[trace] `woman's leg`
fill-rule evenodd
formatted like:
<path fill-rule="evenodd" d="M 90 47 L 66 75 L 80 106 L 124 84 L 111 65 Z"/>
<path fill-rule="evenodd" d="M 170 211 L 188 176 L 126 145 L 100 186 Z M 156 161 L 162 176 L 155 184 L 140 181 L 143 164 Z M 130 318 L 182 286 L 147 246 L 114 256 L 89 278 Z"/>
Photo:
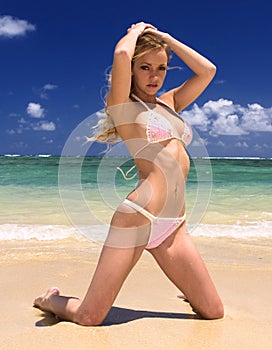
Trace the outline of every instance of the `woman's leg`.
<path fill-rule="evenodd" d="M 159 247 L 149 250 L 167 276 L 184 294 L 190 303 L 195 312 L 196 312 L 206 319 L 213 319 L 222 318 L 224 315 L 223 305 L 212 281 L 205 265 L 198 251 L 191 238 L 186 232 L 186 227 L 184 223 L 179 229 L 165 240 Z"/>
<path fill-rule="evenodd" d="M 128 245 L 129 240 L 125 239 L 122 243 L 122 235 L 129 234 L 131 238 L 131 243 L 137 240 L 138 232 L 142 230 L 136 226 L 139 225 L 139 218 L 145 225 L 145 234 L 148 239 L 150 225 L 147 219 L 143 219 L 142 215 L 134 211 L 131 213 L 117 213 L 114 215 L 108 238 L 106 242 L 114 242 L 114 246 L 104 245 L 98 263 L 97 267 L 86 295 L 82 301 L 73 297 L 61 296 L 58 288 L 54 287 L 50 288 L 46 293 L 38 297 L 34 301 L 34 306 L 43 310 L 51 312 L 63 320 L 71 321 L 83 325 L 97 325 L 101 324 L 107 315 L 121 287 L 129 273 L 140 257 L 145 248 L 145 244 L 140 246 Z M 111 237 L 116 235 L 119 227 L 123 234 L 117 238 L 121 240 L 119 248 L 115 238 Z M 125 241 L 126 247 L 123 244 Z M 123 227 L 120 227 L 122 223 Z"/>
<path fill-rule="evenodd" d="M 97 325 L 101 324 L 107 315 L 123 283 L 131 270 L 138 260 L 144 250 L 144 246 L 133 248 L 115 248 L 104 246 L 94 275 L 86 295 L 82 301 L 76 298 L 72 297 L 61 296 L 58 288 L 54 287 L 50 288 L 46 293 L 38 297 L 34 301 L 34 306 L 44 311 L 48 311 L 53 313 L 61 319 L 74 322 L 83 325 Z"/>
<path fill-rule="evenodd" d="M 144 246 L 135 248 L 115 248 L 104 246 L 93 278 L 86 295 L 78 309 L 75 318 L 75 322 L 85 325 L 97 325 L 101 324 L 107 315 L 116 297 L 129 273 L 140 257 L 144 249 Z"/>

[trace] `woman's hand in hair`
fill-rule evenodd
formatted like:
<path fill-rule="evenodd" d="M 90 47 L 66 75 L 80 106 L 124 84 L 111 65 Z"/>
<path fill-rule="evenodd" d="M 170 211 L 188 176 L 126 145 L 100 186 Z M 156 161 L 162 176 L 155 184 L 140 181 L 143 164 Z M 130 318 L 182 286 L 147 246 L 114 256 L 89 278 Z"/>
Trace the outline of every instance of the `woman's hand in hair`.
<path fill-rule="evenodd" d="M 160 39 L 166 42 L 167 44 L 167 41 L 170 36 L 168 33 L 164 32 L 161 31 L 156 28 L 147 27 L 144 31 L 145 33 L 149 33 L 153 35 L 158 37 Z"/>
<path fill-rule="evenodd" d="M 143 33 L 143 32 L 148 29 L 157 30 L 155 29 L 157 28 L 152 25 L 144 22 L 138 22 L 140 23 L 132 24 L 131 26 L 127 31 L 128 33 L 135 30 L 139 32 L 139 35 Z"/>

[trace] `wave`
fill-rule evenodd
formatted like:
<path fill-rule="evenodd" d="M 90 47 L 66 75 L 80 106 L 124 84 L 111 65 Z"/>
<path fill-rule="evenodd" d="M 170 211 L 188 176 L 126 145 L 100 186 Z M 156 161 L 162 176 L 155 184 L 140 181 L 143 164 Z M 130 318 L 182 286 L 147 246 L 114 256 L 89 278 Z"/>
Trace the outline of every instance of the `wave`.
<path fill-rule="evenodd" d="M 25 240 L 29 240 L 34 239 L 40 241 L 55 241 L 67 239 L 74 239 L 79 241 L 88 239 L 88 240 L 102 243 L 105 240 L 108 229 L 108 225 L 94 225 L 88 228 L 84 227 L 77 229 L 73 226 L 59 225 L 39 225 L 31 224 L 33 225 L 17 224 L 2 224 L 0 227 L 0 241 Z"/>
<path fill-rule="evenodd" d="M 76 228 L 72 226 L 60 225 L 41 225 L 3 224 L 0 227 L 0 241 L 25 240 L 29 240 L 34 239 L 40 241 L 55 241 L 67 239 L 83 240 L 87 240 L 101 244 L 106 238 L 109 226 L 107 224 L 99 225 L 94 225 L 87 227 Z M 249 225 L 238 225 L 210 224 L 200 224 L 190 232 L 190 226 L 188 230 L 191 235 L 197 237 L 221 238 L 244 239 L 266 239 L 272 237 L 272 221 L 262 221 L 264 222 L 253 223 Z"/>
<path fill-rule="evenodd" d="M 19 157 L 22 155 L 18 154 L 4 154 L 5 157 Z"/>
<path fill-rule="evenodd" d="M 229 156 L 223 157 L 217 156 L 219 157 L 213 156 L 215 157 L 210 156 L 212 157 L 201 157 L 201 159 L 205 159 L 218 160 L 272 160 L 272 158 L 266 157 L 233 157 Z"/>
<path fill-rule="evenodd" d="M 13 154 L 5 154 L 1 156 L 6 157 L 26 157 L 30 158 L 33 157 L 33 158 L 37 157 L 46 158 L 54 156 L 51 154 L 45 154 L 29 155 Z"/>
<path fill-rule="evenodd" d="M 192 236 L 201 237 L 219 238 L 221 237 L 239 239 L 255 239 L 264 238 L 262 239 L 272 238 L 272 221 L 261 221 L 244 225 L 240 224 L 200 224 L 191 232 Z"/>

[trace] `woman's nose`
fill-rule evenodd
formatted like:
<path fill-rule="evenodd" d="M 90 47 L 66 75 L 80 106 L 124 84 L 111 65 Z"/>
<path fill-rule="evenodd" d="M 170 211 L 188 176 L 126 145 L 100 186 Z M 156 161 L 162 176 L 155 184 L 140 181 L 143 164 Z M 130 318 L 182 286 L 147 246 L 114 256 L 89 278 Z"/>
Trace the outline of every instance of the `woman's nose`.
<path fill-rule="evenodd" d="M 155 78 L 159 77 L 158 76 L 157 72 L 153 70 L 154 71 L 150 71 L 150 77 Z"/>

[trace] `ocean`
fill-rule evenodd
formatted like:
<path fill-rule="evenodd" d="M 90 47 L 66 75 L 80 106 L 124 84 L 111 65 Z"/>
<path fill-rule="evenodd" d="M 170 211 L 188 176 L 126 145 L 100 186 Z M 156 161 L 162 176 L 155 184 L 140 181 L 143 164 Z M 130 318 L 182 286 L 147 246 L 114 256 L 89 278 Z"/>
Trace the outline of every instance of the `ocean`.
<path fill-rule="evenodd" d="M 80 240 L 88 240 L 101 243 L 105 239 L 110 221 L 116 207 L 137 184 L 137 178 L 130 181 L 125 181 L 117 167 L 121 167 L 125 173 L 133 164 L 129 158 L 107 157 L 60 157 L 47 155 L 27 156 L 6 155 L 0 157 L 0 188 L 1 192 L 0 213 L 0 240 L 60 240 L 70 238 Z M 186 206 L 188 231 L 194 236 L 215 237 L 225 237 L 249 240 L 272 238 L 272 159 L 248 159 L 222 158 L 210 159 L 191 159 L 191 166 L 186 189 Z"/>

